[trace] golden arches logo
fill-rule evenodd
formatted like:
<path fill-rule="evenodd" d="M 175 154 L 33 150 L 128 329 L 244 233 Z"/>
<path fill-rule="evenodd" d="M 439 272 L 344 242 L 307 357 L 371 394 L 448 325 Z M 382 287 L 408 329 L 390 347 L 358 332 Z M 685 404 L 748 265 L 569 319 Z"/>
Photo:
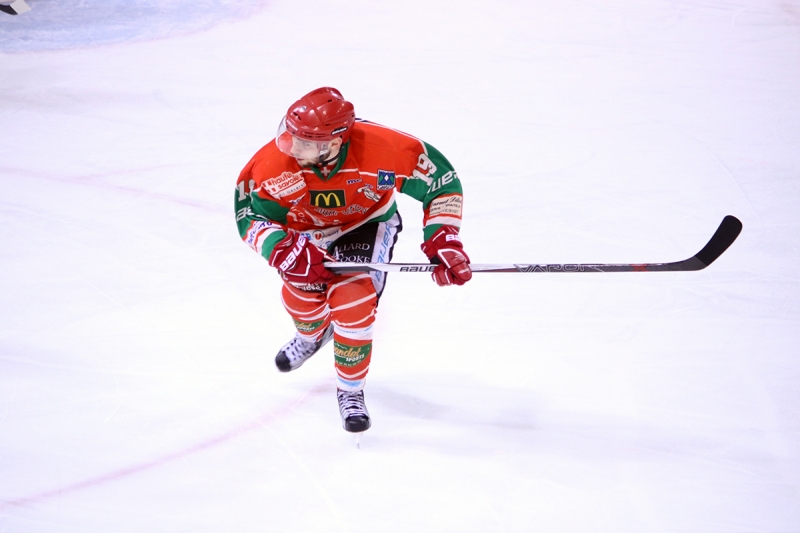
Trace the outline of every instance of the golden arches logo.
<path fill-rule="evenodd" d="M 318 207 L 341 207 L 345 205 L 345 195 L 343 190 L 334 190 L 332 191 L 312 191 L 310 201 L 313 206 Z"/>

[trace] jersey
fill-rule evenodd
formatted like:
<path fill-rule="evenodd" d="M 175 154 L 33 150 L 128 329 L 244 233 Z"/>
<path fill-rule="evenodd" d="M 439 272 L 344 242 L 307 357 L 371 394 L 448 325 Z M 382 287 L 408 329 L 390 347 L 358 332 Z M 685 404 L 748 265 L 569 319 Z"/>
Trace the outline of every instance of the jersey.
<path fill-rule="evenodd" d="M 275 245 L 291 231 L 303 233 L 314 244 L 326 250 L 341 236 L 367 223 L 388 221 L 397 211 L 395 192 L 404 193 L 421 202 L 423 213 L 423 237 L 426 241 L 443 225 L 461 227 L 463 196 L 461 182 L 449 161 L 431 145 L 408 134 L 368 121 L 357 119 L 348 142 L 344 144 L 334 165 L 327 167 L 301 167 L 296 159 L 282 153 L 273 140 L 258 151 L 243 169 L 237 181 L 235 196 L 236 220 L 240 236 L 246 244 L 268 259 Z"/>

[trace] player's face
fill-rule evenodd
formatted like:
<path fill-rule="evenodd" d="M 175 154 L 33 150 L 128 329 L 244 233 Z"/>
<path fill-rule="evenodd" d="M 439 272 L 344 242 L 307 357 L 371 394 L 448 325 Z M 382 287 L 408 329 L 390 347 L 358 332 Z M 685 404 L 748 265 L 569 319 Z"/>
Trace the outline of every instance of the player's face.
<path fill-rule="evenodd" d="M 301 166 L 311 166 L 319 163 L 322 158 L 329 152 L 328 142 L 321 142 L 305 140 L 292 136 L 292 144 L 290 150 L 290 155 L 296 159 Z"/>
<path fill-rule="evenodd" d="M 286 128 L 285 118 L 280 124 L 276 138 L 276 142 L 279 150 L 285 154 L 295 158 L 301 166 L 310 166 L 318 164 L 329 154 L 331 148 L 330 141 L 318 141 L 299 138 L 291 134 Z"/>

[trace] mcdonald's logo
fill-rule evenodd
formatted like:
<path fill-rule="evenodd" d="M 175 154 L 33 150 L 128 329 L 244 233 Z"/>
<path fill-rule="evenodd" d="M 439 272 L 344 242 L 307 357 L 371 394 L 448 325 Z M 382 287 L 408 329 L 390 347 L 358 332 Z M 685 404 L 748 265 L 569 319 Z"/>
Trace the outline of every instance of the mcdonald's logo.
<path fill-rule="evenodd" d="M 310 202 L 313 207 L 325 207 L 329 208 L 334 207 L 342 207 L 346 204 L 344 190 L 334 190 L 330 191 L 310 191 Z"/>

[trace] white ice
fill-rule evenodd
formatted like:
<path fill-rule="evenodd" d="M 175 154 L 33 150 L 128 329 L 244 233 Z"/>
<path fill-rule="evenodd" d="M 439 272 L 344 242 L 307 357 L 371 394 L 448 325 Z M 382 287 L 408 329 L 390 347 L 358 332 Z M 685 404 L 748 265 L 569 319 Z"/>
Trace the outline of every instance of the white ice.
<path fill-rule="evenodd" d="M 0 17 L 0 532 L 741 532 L 800 532 L 800 277 L 800 3 L 796 0 L 543 0 L 445 1 L 289 0 L 138 2 L 28 0 L 30 13 Z M 392 274 L 381 304 L 366 398 L 374 421 L 358 448 L 339 423 L 330 347 L 291 375 L 277 373 L 272 357 L 294 330 L 278 299 L 279 280 L 267 263 L 239 241 L 233 218 L 234 182 L 250 156 L 270 139 L 290 102 L 322 84 L 338 87 L 356 106 L 358 115 L 419 136 L 443 151 L 459 171 L 466 193 L 463 239 L 474 263 L 658 262 L 685 259 L 700 249 L 727 213 L 745 223 L 740 239 L 707 270 L 691 273 L 569 274 L 479 274 L 463 288 L 439 288 L 424 274 Z M 422 261 L 420 204 L 400 198 L 405 227 L 394 260 Z"/>

